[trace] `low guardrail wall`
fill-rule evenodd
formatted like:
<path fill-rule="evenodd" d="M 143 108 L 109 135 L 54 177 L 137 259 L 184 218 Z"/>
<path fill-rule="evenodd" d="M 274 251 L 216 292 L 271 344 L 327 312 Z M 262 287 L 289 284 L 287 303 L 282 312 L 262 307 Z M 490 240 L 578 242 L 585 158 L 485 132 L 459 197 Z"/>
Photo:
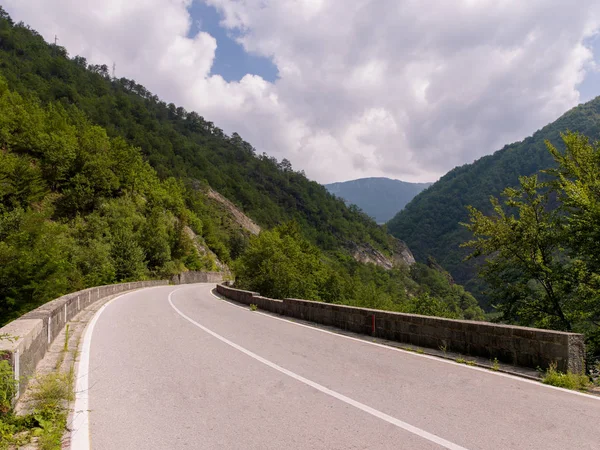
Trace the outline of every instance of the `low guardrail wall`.
<path fill-rule="evenodd" d="M 4 359 L 9 358 L 11 362 L 15 378 L 19 383 L 17 397 L 24 392 L 30 377 L 34 374 L 37 364 L 44 356 L 51 343 L 68 321 L 72 319 L 76 314 L 91 304 L 103 298 L 130 290 L 142 288 L 169 284 L 168 280 L 157 280 L 116 284 L 91 288 L 65 295 L 49 302 L 29 312 L 0 329 L 0 353 Z"/>
<path fill-rule="evenodd" d="M 496 358 L 500 361 L 520 366 L 545 369 L 552 363 L 556 363 L 559 370 L 580 373 L 584 370 L 585 348 L 583 335 L 557 331 L 462 320 L 457 320 L 378 310 L 296 299 L 277 300 L 261 296 L 257 292 L 244 291 L 220 284 L 217 287 L 218 293 L 230 299 L 247 305 L 254 304 L 260 309 L 295 318 L 301 319 L 350 331 L 414 345 L 438 349 L 443 347 L 450 351 L 461 353 L 465 355 Z"/>
<path fill-rule="evenodd" d="M 171 281 L 174 284 L 180 284 L 203 283 L 219 283 L 223 281 L 223 272 L 210 272 L 192 271 L 188 271 L 172 276 Z"/>

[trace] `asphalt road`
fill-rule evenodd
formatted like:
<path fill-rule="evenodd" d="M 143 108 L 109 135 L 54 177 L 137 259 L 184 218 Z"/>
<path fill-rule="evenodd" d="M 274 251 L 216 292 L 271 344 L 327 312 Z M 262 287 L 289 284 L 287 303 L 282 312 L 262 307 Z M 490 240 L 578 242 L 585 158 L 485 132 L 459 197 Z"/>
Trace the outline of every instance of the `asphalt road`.
<path fill-rule="evenodd" d="M 600 400 L 504 375 L 349 338 L 252 311 L 219 299 L 210 294 L 215 285 L 198 284 L 152 288 L 124 295 L 106 306 L 93 328 L 89 365 L 89 416 L 91 449 L 160 449 L 440 449 L 600 449 Z"/>

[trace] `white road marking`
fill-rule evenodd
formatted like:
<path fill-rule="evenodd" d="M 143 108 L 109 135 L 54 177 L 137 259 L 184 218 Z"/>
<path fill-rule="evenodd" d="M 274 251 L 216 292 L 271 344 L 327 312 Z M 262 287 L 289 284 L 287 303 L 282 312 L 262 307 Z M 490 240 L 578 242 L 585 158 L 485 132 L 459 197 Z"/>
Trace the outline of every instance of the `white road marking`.
<path fill-rule="evenodd" d="M 172 295 L 179 290 L 184 288 L 180 288 L 171 292 L 168 297 L 168 301 L 173 309 L 181 316 L 188 321 L 202 330 L 224 343 L 271 368 L 280 372 L 325 394 L 335 398 L 380 419 L 450 450 L 466 450 L 465 448 L 419 428 L 402 421 L 357 401 L 301 376 L 274 363 L 248 350 L 203 326 L 185 314 L 175 306 L 172 300 Z"/>
<path fill-rule="evenodd" d="M 89 450 L 91 445 L 90 442 L 89 417 L 89 364 L 92 334 L 96 323 L 102 313 L 110 303 L 130 293 L 125 293 L 112 299 L 100 307 L 88 324 L 85 332 L 77 366 L 74 412 L 74 416 L 71 426 L 71 450 Z"/>
<path fill-rule="evenodd" d="M 493 371 L 489 369 L 458 363 L 449 359 L 423 354 L 408 351 L 401 348 L 369 341 L 364 339 L 353 337 L 323 329 L 318 327 L 299 323 L 292 320 L 257 311 L 252 311 L 252 314 L 259 314 L 266 317 L 327 334 L 394 351 L 400 352 L 406 355 L 413 357 L 423 358 L 460 367 L 462 369 L 479 371 L 487 374 L 506 378 L 535 385 L 539 387 L 553 390 L 568 394 L 581 396 L 598 401 L 600 401 L 600 396 L 591 395 L 586 393 L 545 384 L 537 381 L 503 372 Z M 233 307 L 248 311 L 249 309 L 243 306 L 234 304 L 232 300 L 222 298 L 215 295 L 210 289 L 209 293 L 215 298 Z"/>

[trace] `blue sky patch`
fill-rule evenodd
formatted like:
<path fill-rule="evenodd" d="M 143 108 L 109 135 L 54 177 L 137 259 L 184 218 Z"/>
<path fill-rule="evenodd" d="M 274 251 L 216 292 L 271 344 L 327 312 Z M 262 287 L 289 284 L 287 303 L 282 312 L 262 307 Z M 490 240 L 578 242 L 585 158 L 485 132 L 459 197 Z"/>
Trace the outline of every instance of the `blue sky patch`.
<path fill-rule="evenodd" d="M 580 102 L 586 102 L 600 95 L 600 71 L 592 71 L 588 71 L 584 80 L 577 88 L 580 93 Z M 585 45 L 591 47 L 594 55 L 594 59 L 599 66 L 599 70 L 600 70 L 600 34 L 596 34 L 585 42 Z"/>
<path fill-rule="evenodd" d="M 218 11 L 201 0 L 194 0 L 188 10 L 192 18 L 193 23 L 188 36 L 193 38 L 200 31 L 206 32 L 215 38 L 217 42 L 216 54 L 211 71 L 211 75 L 219 74 L 228 82 L 241 80 L 245 74 L 258 75 L 270 82 L 274 82 L 278 76 L 277 68 L 270 59 L 247 53 L 241 45 L 235 41 L 235 34 L 220 26 L 221 16 Z"/>

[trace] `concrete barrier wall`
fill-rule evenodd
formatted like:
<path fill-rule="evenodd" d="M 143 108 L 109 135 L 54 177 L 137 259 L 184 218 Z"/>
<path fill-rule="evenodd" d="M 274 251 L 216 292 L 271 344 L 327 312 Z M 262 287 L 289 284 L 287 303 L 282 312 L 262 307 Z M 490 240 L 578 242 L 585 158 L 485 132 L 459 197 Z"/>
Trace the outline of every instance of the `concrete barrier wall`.
<path fill-rule="evenodd" d="M 260 309 L 341 329 L 414 345 L 438 349 L 444 346 L 447 350 L 467 355 L 494 358 L 506 363 L 535 368 L 540 367 L 544 369 L 555 362 L 559 370 L 580 373 L 584 370 L 585 348 L 583 335 L 556 331 L 462 320 L 456 320 L 354 307 L 342 305 L 294 299 L 275 300 L 260 296 L 258 293 L 231 288 L 220 284 L 216 288 L 220 294 L 235 301 L 249 305 L 254 303 Z"/>
<path fill-rule="evenodd" d="M 0 341 L 0 353 L 4 354 L 4 358 L 9 358 L 13 368 L 15 379 L 19 381 L 19 395 L 25 390 L 29 378 L 34 374 L 37 364 L 44 356 L 50 344 L 61 331 L 67 322 L 73 318 L 76 314 L 98 300 L 116 294 L 135 289 L 169 284 L 168 280 L 158 280 L 117 284 L 91 288 L 65 295 L 47 303 L 29 312 L 0 329 L 0 335 L 4 336 Z"/>
<path fill-rule="evenodd" d="M 179 284 L 202 283 L 219 283 L 223 281 L 223 272 L 207 272 L 193 271 L 190 271 L 175 275 L 171 278 L 172 284 Z"/>

